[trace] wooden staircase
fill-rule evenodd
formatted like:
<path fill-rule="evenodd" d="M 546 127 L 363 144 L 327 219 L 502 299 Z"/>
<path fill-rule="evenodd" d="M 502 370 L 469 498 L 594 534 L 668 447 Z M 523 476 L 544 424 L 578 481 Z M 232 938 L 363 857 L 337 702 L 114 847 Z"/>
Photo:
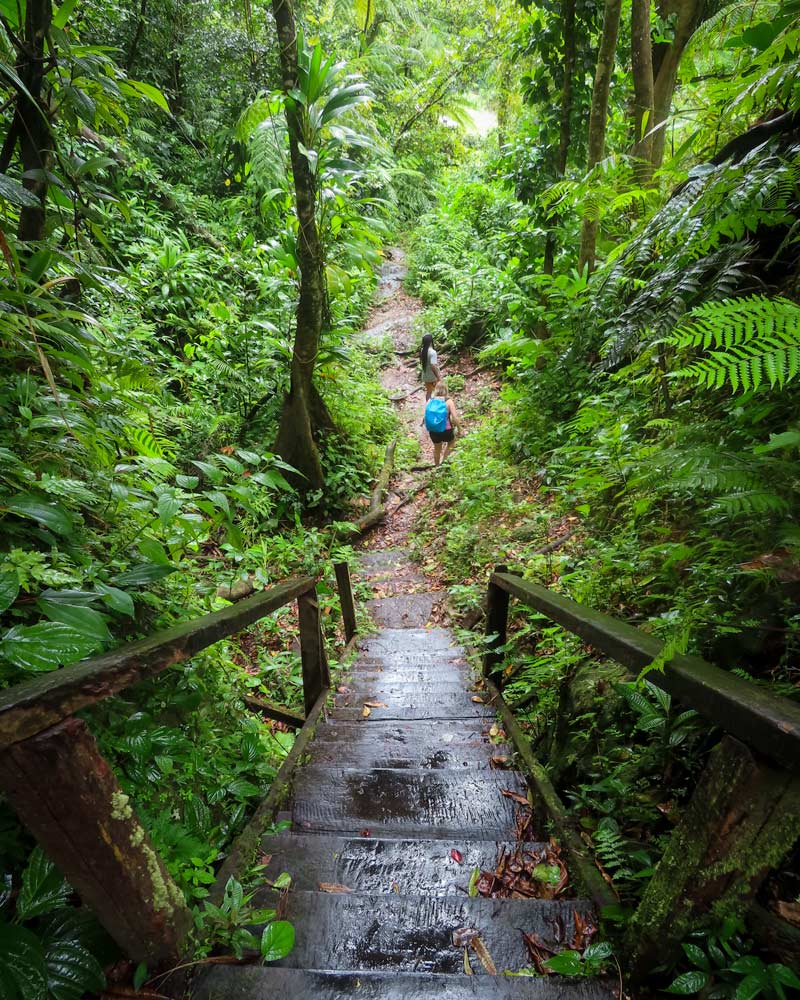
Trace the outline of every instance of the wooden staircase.
<path fill-rule="evenodd" d="M 260 849 L 270 858 L 255 905 L 274 905 L 275 892 L 267 886 L 284 870 L 292 875 L 292 886 L 281 903 L 282 915 L 296 926 L 296 947 L 285 960 L 270 966 L 215 966 L 195 980 L 194 999 L 291 997 L 324 1000 L 347 997 L 382 998 L 591 998 L 612 996 L 606 985 L 592 980 L 502 975 L 533 967 L 526 934 L 556 951 L 568 945 L 576 929 L 594 920 L 590 904 L 578 899 L 485 898 L 468 894 L 473 871 L 495 872 L 499 858 L 518 851 L 543 852 L 545 831 L 537 826 L 536 809 L 524 805 L 528 787 L 519 772 L 493 768 L 492 759 L 511 755 L 509 749 L 494 745 L 489 735 L 496 715 L 476 689 L 463 652 L 447 629 L 424 627 L 439 595 L 423 592 L 424 583 L 402 552 L 376 552 L 363 554 L 363 571 L 380 596 L 371 603 L 381 631 L 360 643 L 358 658 L 309 748 L 309 762 L 296 773 L 290 813 L 291 830 L 264 839 Z"/>

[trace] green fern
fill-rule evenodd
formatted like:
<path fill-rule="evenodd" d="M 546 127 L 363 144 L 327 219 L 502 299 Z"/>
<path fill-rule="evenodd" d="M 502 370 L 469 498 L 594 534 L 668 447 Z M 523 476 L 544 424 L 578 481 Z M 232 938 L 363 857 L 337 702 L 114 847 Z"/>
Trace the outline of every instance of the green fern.
<path fill-rule="evenodd" d="M 691 378 L 708 387 L 720 388 L 727 382 L 735 392 L 756 390 L 767 381 L 771 387 L 784 385 L 796 377 L 800 369 L 800 307 L 785 298 L 771 299 L 758 295 L 745 298 L 706 303 L 693 311 L 687 320 L 667 341 L 679 349 L 700 348 L 705 351 L 712 350 L 697 360 L 673 373 L 675 378 Z"/>

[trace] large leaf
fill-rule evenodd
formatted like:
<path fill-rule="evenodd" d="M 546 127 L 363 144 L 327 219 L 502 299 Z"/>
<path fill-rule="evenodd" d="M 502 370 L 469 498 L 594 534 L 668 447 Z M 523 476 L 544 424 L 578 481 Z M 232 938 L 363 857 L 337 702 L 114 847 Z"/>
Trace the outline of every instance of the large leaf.
<path fill-rule="evenodd" d="M 118 588 L 110 586 L 98 580 L 95 584 L 96 591 L 101 595 L 104 602 L 113 610 L 133 618 L 135 614 L 135 607 L 132 597 L 124 591 Z"/>
<path fill-rule="evenodd" d="M 68 536 L 73 530 L 72 518 L 66 509 L 59 504 L 44 500 L 34 494 L 22 494 L 11 498 L 6 506 L 8 511 L 37 521 L 59 534 Z"/>
<path fill-rule="evenodd" d="M 21 890 L 17 903 L 17 915 L 24 921 L 49 912 L 65 904 L 72 891 L 56 867 L 38 845 L 31 854 L 28 865 L 23 873 Z"/>
<path fill-rule="evenodd" d="M 276 921 L 267 925 L 263 933 L 260 947 L 263 960 L 268 962 L 280 960 L 288 955 L 294 946 L 295 940 L 295 933 L 293 925 L 287 921 Z"/>
<path fill-rule="evenodd" d="M 47 975 L 43 951 L 40 940 L 30 931 L 17 925 L 0 923 L 0 985 L 0 997 L 21 998 L 25 1000 L 47 1000 Z"/>
<path fill-rule="evenodd" d="M 53 912 L 40 924 L 50 995 L 55 1000 L 77 1000 L 87 993 L 96 994 L 105 986 L 105 977 L 99 961 L 90 951 L 90 947 L 98 945 L 97 928 L 93 920 L 83 911 L 68 907 Z"/>
<path fill-rule="evenodd" d="M 56 28 L 63 29 L 66 25 L 76 5 L 77 0 L 65 0 L 59 7 L 52 19 L 52 25 Z"/>
<path fill-rule="evenodd" d="M 112 578 L 114 583 L 122 587 L 148 584 L 164 578 L 177 570 L 177 566 L 158 564 L 150 562 L 141 564 L 119 574 Z"/>
<path fill-rule="evenodd" d="M 3 198 L 17 207 L 24 208 L 35 208 L 40 206 L 40 199 L 16 180 L 4 174 L 0 174 L 0 198 Z"/>
<path fill-rule="evenodd" d="M 14 602 L 19 592 L 19 581 L 16 572 L 3 572 L 0 576 L 0 612 L 7 610 Z"/>
<path fill-rule="evenodd" d="M 106 623 L 106 619 L 100 612 L 88 607 L 57 600 L 40 599 L 36 604 L 50 620 L 68 625 L 89 639 L 93 639 L 95 649 L 112 640 Z"/>
<path fill-rule="evenodd" d="M 74 628 L 61 622 L 42 622 L 28 627 L 16 627 L 8 631 L 0 641 L 0 656 L 4 657 L 17 667 L 36 672 L 46 672 L 54 670 L 60 665 L 70 663 L 84 658 L 97 648 L 97 643 L 93 638 L 85 636 Z"/>

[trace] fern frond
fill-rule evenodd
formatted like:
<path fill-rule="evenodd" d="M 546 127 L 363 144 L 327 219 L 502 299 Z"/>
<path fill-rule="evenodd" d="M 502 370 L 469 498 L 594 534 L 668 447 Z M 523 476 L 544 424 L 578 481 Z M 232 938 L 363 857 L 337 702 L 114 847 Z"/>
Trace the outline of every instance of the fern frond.
<path fill-rule="evenodd" d="M 756 390 L 765 382 L 782 387 L 800 372 L 800 307 L 787 299 L 755 295 L 745 298 L 706 303 L 694 310 L 689 318 L 667 341 L 679 349 L 700 349 L 711 352 L 671 374 L 677 378 L 692 378 L 708 388 L 721 388 L 727 382 L 734 392 Z"/>

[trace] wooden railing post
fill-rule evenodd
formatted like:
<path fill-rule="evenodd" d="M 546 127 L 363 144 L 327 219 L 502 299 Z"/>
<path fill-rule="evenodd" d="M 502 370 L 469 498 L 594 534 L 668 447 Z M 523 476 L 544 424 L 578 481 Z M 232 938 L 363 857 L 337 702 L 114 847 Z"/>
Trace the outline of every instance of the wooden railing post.
<path fill-rule="evenodd" d="M 356 633 L 356 618 L 349 567 L 348 562 L 341 562 L 334 565 L 340 601 L 345 635 L 345 641 L 349 643 Z"/>
<path fill-rule="evenodd" d="M 298 597 L 299 633 L 301 652 L 305 715 L 309 715 L 323 689 L 330 687 L 330 675 L 322 635 L 318 601 L 316 588 L 313 587 Z"/>
<path fill-rule="evenodd" d="M 507 636 L 507 624 L 509 601 L 509 594 L 490 580 L 488 587 L 486 626 L 486 637 L 493 636 L 488 641 L 487 646 L 483 659 L 483 674 L 488 677 L 495 673 L 503 660 L 503 654 L 500 650 L 505 645 Z M 499 565 L 495 567 L 495 573 L 506 573 L 508 568 L 504 565 Z"/>
<path fill-rule="evenodd" d="M 0 753 L 0 785 L 21 820 L 126 955 L 153 968 L 166 961 L 178 959 L 192 920 L 182 895 L 162 863 L 84 721 L 73 717 L 11 746 Z"/>
<path fill-rule="evenodd" d="M 744 911 L 770 870 L 778 866 L 800 834 L 800 780 L 788 771 L 778 770 L 757 759 L 743 743 L 727 735 L 713 752 L 681 820 L 673 834 L 626 932 L 634 982 L 643 980 L 655 965 L 668 963 L 679 950 L 681 940 L 695 927 L 731 912 Z"/>

